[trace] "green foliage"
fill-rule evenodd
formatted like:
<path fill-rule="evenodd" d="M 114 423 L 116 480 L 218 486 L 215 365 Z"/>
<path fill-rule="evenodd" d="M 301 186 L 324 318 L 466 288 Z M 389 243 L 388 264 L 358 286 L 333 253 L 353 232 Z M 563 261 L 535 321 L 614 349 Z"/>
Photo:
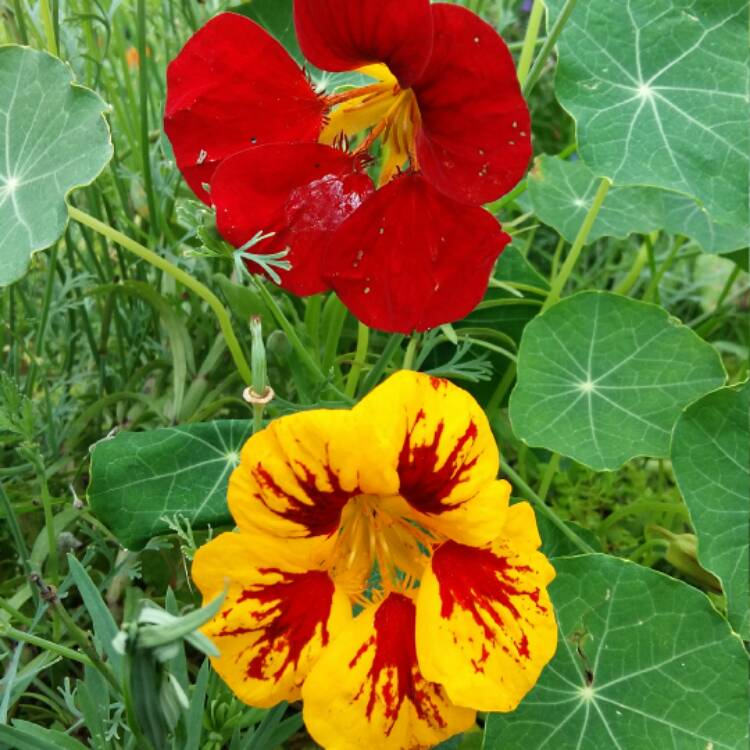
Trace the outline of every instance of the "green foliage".
<path fill-rule="evenodd" d="M 0 178 L 0 287 L 14 282 L 26 272 L 32 253 L 47 247 L 59 238 L 67 224 L 66 196 L 71 189 L 91 183 L 104 168 L 113 154 L 107 123 L 102 116 L 107 107 L 100 97 L 92 91 L 72 84 L 72 72 L 68 66 L 45 52 L 9 45 L 0 48 L 0 98 L 4 108 L 0 115 L 0 164 L 4 164 Z"/>
<path fill-rule="evenodd" d="M 600 292 L 582 292 L 553 306 L 526 327 L 519 354 L 518 382 L 510 401 L 510 414 L 516 434 L 529 444 L 554 450 L 598 470 L 615 469 L 637 455 L 662 457 L 668 454 L 671 429 L 683 405 L 723 383 L 726 374 L 714 350 L 659 307 Z"/>
<path fill-rule="evenodd" d="M 692 0 L 676 3 L 671 0 L 631 0 L 619 4 L 604 0 L 590 0 L 574 10 L 560 38 L 556 88 L 558 99 L 577 121 L 581 157 L 597 175 L 610 177 L 617 185 L 654 185 L 696 197 L 717 221 L 742 226 L 747 225 L 748 140 L 746 98 L 748 75 L 747 6 L 734 0 Z M 565 0 L 547 0 L 552 19 L 559 13 Z"/>
<path fill-rule="evenodd" d="M 704 750 L 708 747 L 734 749 L 745 748 L 747 740 L 746 662 L 742 643 L 716 614 L 705 595 L 680 582 L 627 561 L 600 555 L 556 559 L 557 576 L 550 589 L 560 628 L 558 653 L 522 705 L 512 714 L 493 714 L 487 721 L 484 747 L 490 750 L 511 747 L 539 750 L 544 747 L 635 748 L 646 750 Z"/>
<path fill-rule="evenodd" d="M 266 420 L 303 409 L 347 406 L 403 365 L 408 345 L 416 368 L 453 379 L 476 395 L 494 427 L 503 458 L 527 486 L 513 497 L 535 501 L 543 548 L 558 570 L 551 590 L 561 625 L 558 655 L 516 713 L 485 717 L 486 733 L 468 732 L 443 744 L 453 750 L 545 747 L 638 750 L 729 748 L 746 746 L 746 654 L 730 628 L 747 639 L 747 384 L 748 363 L 746 9 L 732 0 L 579 0 L 530 97 L 537 168 L 511 193 L 489 207 L 513 239 L 498 261 L 485 298 L 467 318 L 411 339 L 372 331 L 361 349 L 357 323 L 331 294 L 300 299 L 246 277 L 235 250 L 218 236 L 211 209 L 196 202 L 182 182 L 161 126 L 166 66 L 193 31 L 223 7 L 217 1 L 141 0 L 137 3 L 12 0 L 0 16 L 0 111 L 0 164 L 26 164 L 16 209 L 0 166 L 0 724 L 0 748 L 153 750 L 313 750 L 297 705 L 260 709 L 243 705 L 212 671 L 196 627 L 204 616 L 189 576 L 189 561 L 209 530 L 232 526 L 225 500 L 227 479 L 252 424 L 230 343 L 204 296 L 88 225 L 67 221 L 66 201 L 75 187 L 75 206 L 136 242 L 215 293 L 231 314 L 240 352 L 250 353 L 250 317 L 261 315 L 269 383 L 277 395 L 263 415 Z M 265 26 L 301 61 L 291 18 L 292 0 L 254 0 L 235 8 Z M 519 2 L 465 0 L 521 51 L 530 18 Z M 566 264 L 603 175 L 614 179 L 577 262 Z M 576 557 L 577 545 L 541 508 L 542 502 L 600 555 Z M 329 75 L 307 67 L 314 84 L 331 90 L 352 84 L 352 74 Z M 43 52 L 51 29 L 61 60 Z M 552 284 L 561 286 L 561 303 L 546 304 Z M 50 583 L 58 587 L 57 606 L 44 602 Z M 553 23 L 565 0 L 547 0 Z"/>
<path fill-rule="evenodd" d="M 748 464 L 750 389 L 747 381 L 741 385 L 712 392 L 690 405 L 677 420 L 672 437 L 671 457 L 677 482 L 688 506 L 692 522 L 699 537 L 698 558 L 705 568 L 717 575 L 721 580 L 728 599 L 728 617 L 735 630 L 746 639 L 750 638 L 747 508 L 750 491 L 750 468 Z"/>
<path fill-rule="evenodd" d="M 229 474 L 239 462 L 239 452 L 250 431 L 250 423 L 236 420 L 223 420 L 139 433 L 125 432 L 97 444 L 92 453 L 92 483 L 88 494 L 94 512 L 115 534 L 123 546 L 134 549 L 141 549 L 151 537 L 169 530 L 173 519 L 186 520 L 193 528 L 226 525 L 230 520 L 226 505 L 226 491 Z"/>

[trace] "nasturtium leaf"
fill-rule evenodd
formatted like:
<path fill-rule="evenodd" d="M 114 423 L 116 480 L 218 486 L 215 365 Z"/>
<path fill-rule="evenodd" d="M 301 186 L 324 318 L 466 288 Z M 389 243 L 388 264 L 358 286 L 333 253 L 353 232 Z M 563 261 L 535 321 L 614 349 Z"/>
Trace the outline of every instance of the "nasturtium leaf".
<path fill-rule="evenodd" d="M 293 58 L 300 64 L 304 64 L 304 58 L 298 44 L 293 19 L 293 0 L 252 0 L 227 9 L 230 11 L 243 15 L 256 22 L 276 38 Z"/>
<path fill-rule="evenodd" d="M 581 292 L 554 305 L 526 326 L 518 353 L 516 386 L 510 398 L 510 416 L 515 434 L 529 445 L 558 452 L 596 470 L 614 470 L 635 456 L 667 457 L 672 428 L 683 406 L 724 383 L 725 373 L 716 350 L 660 307 L 605 292 Z"/>
<path fill-rule="evenodd" d="M 484 750 L 560 748 L 574 750 L 739 750 L 747 747 L 747 658 L 742 644 L 700 591 L 660 573 L 604 554 L 555 559 L 557 576 L 549 588 L 560 626 L 557 653 L 521 706 L 510 714 L 490 714 L 486 724 Z"/>
<path fill-rule="evenodd" d="M 707 253 L 728 253 L 747 246 L 750 242 L 750 225 L 736 226 L 713 221 L 704 208 L 688 197 L 674 192 L 663 191 L 662 196 L 664 212 L 663 227 L 668 234 L 683 235 L 692 239 Z"/>
<path fill-rule="evenodd" d="M 748 555 L 748 508 L 750 501 L 750 469 L 748 462 L 750 435 L 748 416 L 750 409 L 750 385 L 747 381 L 739 386 L 723 388 L 708 394 L 689 406 L 676 422 L 672 438 L 671 457 L 676 480 L 690 512 L 692 522 L 698 538 L 698 558 L 703 566 L 719 577 L 727 597 L 729 621 L 743 638 L 750 640 L 750 597 Z"/>
<path fill-rule="evenodd" d="M 546 278 L 540 274 L 522 253 L 515 242 L 506 247 L 497 261 L 493 278 L 498 281 L 517 285 L 523 291 L 529 288 L 546 293 L 550 287 Z"/>
<path fill-rule="evenodd" d="M 672 235 L 683 235 L 696 241 L 703 250 L 710 253 L 728 252 L 747 245 L 750 228 L 715 223 L 704 209 L 692 199 L 682 194 L 657 188 L 634 186 L 619 187 L 615 186 L 610 189 L 588 236 L 588 243 L 605 236 L 624 238 L 633 233 L 645 233 L 661 229 Z M 542 155 L 536 159 L 528 179 L 528 192 L 530 205 L 538 218 L 553 228 L 569 242 L 573 241 L 591 205 L 600 180 L 581 160 L 567 161 L 554 156 Z"/>
<path fill-rule="evenodd" d="M 573 242 L 591 205 L 600 181 L 581 160 L 567 161 L 558 157 L 543 155 L 536 159 L 528 178 L 528 192 L 534 212 L 539 219 L 553 228 L 569 242 Z M 663 217 L 659 190 L 639 187 L 611 187 L 588 236 L 588 243 L 605 236 L 624 238 L 635 232 L 646 233 L 662 227 Z"/>
<path fill-rule="evenodd" d="M 139 549 L 152 537 L 170 531 L 169 521 L 186 519 L 194 529 L 231 523 L 226 500 L 228 476 L 238 463 L 241 447 L 250 434 L 250 423 L 242 420 L 221 420 L 207 423 L 198 423 L 144 432 L 124 432 L 96 444 L 91 459 L 91 482 L 88 495 L 93 512 L 115 535 L 124 547 Z"/>
<path fill-rule="evenodd" d="M 673 190 L 697 198 L 715 220 L 737 225 L 747 225 L 747 203 L 750 144 L 748 126 L 748 4 L 735 0 L 589 0 L 577 4 L 560 37 L 556 87 L 557 98 L 576 120 L 580 155 L 597 175 L 610 177 L 616 185 L 648 185 Z M 565 0 L 546 0 L 552 24 Z"/>
<path fill-rule="evenodd" d="M 8 285 L 21 277 L 28 268 L 32 254 L 53 244 L 64 231 L 68 215 L 65 198 L 73 188 L 90 184 L 108 163 L 113 153 L 108 126 L 102 114 L 109 108 L 96 93 L 72 83 L 73 75 L 69 66 L 47 53 L 13 45 L 0 46 L 0 286 Z"/>

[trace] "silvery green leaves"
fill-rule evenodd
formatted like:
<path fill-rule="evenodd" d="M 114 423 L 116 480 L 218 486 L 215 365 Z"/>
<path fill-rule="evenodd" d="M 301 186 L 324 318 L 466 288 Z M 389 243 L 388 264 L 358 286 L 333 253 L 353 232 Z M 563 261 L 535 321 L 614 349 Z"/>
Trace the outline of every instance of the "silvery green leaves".
<path fill-rule="evenodd" d="M 555 559 L 557 575 L 549 590 L 560 622 L 558 651 L 536 685 L 515 712 L 488 716 L 483 747 L 487 750 L 559 748 L 641 750 L 738 750 L 747 746 L 747 661 L 742 642 L 733 634 L 702 593 L 688 585 L 657 572 L 604 554 Z"/>
<path fill-rule="evenodd" d="M 750 612 L 748 604 L 748 506 L 750 495 L 750 469 L 748 465 L 748 452 L 750 444 L 750 427 L 748 423 L 750 408 L 750 386 L 747 381 L 739 386 L 723 388 L 708 394 L 688 407 L 675 424 L 671 448 L 671 458 L 677 482 L 690 512 L 692 522 L 698 536 L 698 557 L 702 565 L 720 578 L 727 598 L 729 622 L 743 638 L 750 639 Z"/>
<path fill-rule="evenodd" d="M 624 238 L 633 233 L 646 233 L 662 229 L 673 235 L 684 235 L 695 241 L 706 253 L 730 252 L 748 245 L 748 227 L 733 226 L 714 222 L 705 210 L 691 198 L 674 192 L 651 187 L 626 186 L 611 188 L 597 216 L 588 238 L 589 243 L 606 236 Z M 590 207 L 600 179 L 581 161 L 566 161 L 557 157 L 542 155 L 536 159 L 528 178 L 528 192 L 535 215 L 542 221 L 552 227 L 569 242 L 573 241 Z"/>
<path fill-rule="evenodd" d="M 715 221 L 746 228 L 748 221 L 748 89 L 747 4 L 733 0 L 591 0 L 577 4 L 559 40 L 556 94 L 561 103 L 576 118 L 580 155 L 596 175 L 610 177 L 616 186 L 645 185 L 673 190 L 698 200 Z M 563 7 L 564 0 L 547 0 L 551 23 Z"/>
<path fill-rule="evenodd" d="M 242 420 L 222 420 L 138 433 L 125 432 L 97 443 L 93 450 L 91 465 L 91 483 L 88 494 L 94 514 L 113 532 L 123 546 L 139 550 L 154 536 L 172 531 L 181 523 L 195 529 L 226 524 L 231 521 L 225 500 L 229 475 L 238 463 L 241 446 L 249 436 L 250 423 Z"/>
<path fill-rule="evenodd" d="M 72 83 L 72 72 L 69 66 L 49 54 L 24 47 L 9 45 L 0 47 L 0 287 L 14 282 L 27 271 L 32 254 L 53 244 L 63 232 L 67 222 L 66 196 L 72 189 L 89 184 L 99 175 L 112 156 L 112 147 L 108 126 L 103 116 L 108 106 L 93 92 Z"/>
<path fill-rule="evenodd" d="M 671 430 L 682 409 L 693 400 L 723 384 L 726 374 L 715 350 L 659 307 L 603 292 L 583 292 L 559 302 L 526 326 L 518 353 L 518 380 L 510 401 L 510 415 L 515 434 L 531 446 L 543 447 L 570 457 L 596 470 L 614 470 L 635 456 L 667 457 L 669 451 Z"/>

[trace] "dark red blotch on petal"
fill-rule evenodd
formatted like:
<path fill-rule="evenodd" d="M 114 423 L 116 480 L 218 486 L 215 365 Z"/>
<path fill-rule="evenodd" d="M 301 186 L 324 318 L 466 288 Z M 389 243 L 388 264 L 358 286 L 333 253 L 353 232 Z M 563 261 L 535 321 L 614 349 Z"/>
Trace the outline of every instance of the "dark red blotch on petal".
<path fill-rule="evenodd" d="M 337 294 L 357 318 L 367 325 L 384 331 L 407 333 L 422 331 L 464 317 L 482 300 L 496 258 L 510 239 L 491 215 L 481 208 L 457 203 L 431 187 L 419 174 L 407 174 L 394 179 L 369 198 L 336 232 L 326 256 L 324 273 Z"/>
<path fill-rule="evenodd" d="M 419 670 L 416 653 L 415 632 L 415 606 L 411 599 L 401 594 L 391 593 L 379 606 L 374 618 L 374 634 L 366 640 L 348 666 L 352 669 L 364 654 L 373 649 L 373 661 L 355 701 L 367 692 L 366 716 L 370 719 L 376 704 L 381 703 L 386 724 L 385 731 L 386 737 L 390 734 L 397 720 L 403 704 L 407 700 L 413 705 L 417 718 L 433 726 L 445 727 L 446 723 L 440 713 L 437 700 L 445 701 L 443 690 L 440 685 L 426 681 Z"/>
<path fill-rule="evenodd" d="M 329 638 L 327 626 L 335 587 L 327 573 L 320 571 L 294 573 L 273 569 L 260 569 L 261 574 L 279 574 L 280 580 L 275 583 L 255 586 L 244 590 L 237 600 L 237 604 L 250 600 L 257 601 L 259 609 L 250 616 L 257 624 L 222 630 L 215 634 L 220 637 L 229 637 L 255 633 L 261 634 L 255 645 L 257 652 L 248 663 L 246 670 L 247 677 L 260 680 L 279 679 L 290 665 L 297 669 L 303 648 L 316 636 L 316 631 L 320 626 L 322 644 L 327 645 Z M 272 654 L 284 649 L 288 652 L 281 664 L 271 675 L 267 672 Z"/>
<path fill-rule="evenodd" d="M 460 503 L 449 503 L 443 502 L 458 485 L 465 480 L 466 473 L 470 471 L 477 462 L 477 457 L 460 463 L 459 458 L 461 452 L 471 447 L 477 435 L 477 429 L 474 422 L 469 422 L 466 430 L 455 442 L 445 460 L 438 466 L 438 452 L 444 429 L 444 421 L 439 422 L 431 442 L 420 445 L 413 444 L 412 439 L 414 429 L 426 416 L 421 409 L 417 414 L 414 424 L 408 431 L 399 455 L 398 472 L 400 483 L 399 494 L 421 513 L 438 514 L 457 508 Z"/>
<path fill-rule="evenodd" d="M 417 156 L 424 175 L 435 187 L 454 199 L 477 205 L 492 201 L 511 190 L 523 176 L 531 157 L 530 122 L 528 109 L 519 86 L 512 57 L 504 42 L 494 29 L 473 13 L 457 5 L 437 3 L 431 6 L 434 20 L 433 52 L 428 67 L 413 87 L 420 111 L 422 128 L 417 137 Z"/>
<path fill-rule="evenodd" d="M 311 501 L 303 501 L 283 490 L 268 471 L 259 463 L 252 471 L 253 476 L 263 489 L 272 493 L 282 500 L 286 507 L 282 510 L 273 509 L 259 493 L 256 497 L 267 507 L 281 517 L 307 529 L 306 537 L 327 536 L 334 533 L 338 528 L 342 510 L 348 501 L 357 494 L 358 490 L 346 491 L 342 488 L 338 477 L 330 467 L 326 467 L 326 476 L 332 490 L 318 490 L 315 476 L 304 464 L 298 464 L 299 470 L 295 474 L 300 491 Z"/>
<path fill-rule="evenodd" d="M 325 105 L 312 88 L 303 71 L 276 40 L 250 19 L 235 13 L 222 13 L 212 19 L 192 36 L 168 68 L 164 126 L 173 148 L 178 166 L 189 185 L 200 199 L 208 203 L 210 198 L 201 184 L 211 182 L 215 169 L 224 159 L 253 145 L 276 142 L 316 141 L 321 130 Z"/>
<path fill-rule="evenodd" d="M 496 641 L 496 629 L 505 630 L 515 647 L 515 659 L 529 659 L 528 640 L 523 631 L 523 617 L 513 599 L 528 598 L 541 612 L 546 610 L 539 602 L 540 589 L 524 590 L 518 576 L 531 571 L 529 567 L 512 565 L 507 558 L 496 555 L 490 549 L 470 547 L 450 540 L 438 548 L 432 557 L 432 568 L 438 582 L 441 600 L 441 616 L 446 619 L 451 617 L 455 607 L 465 610 L 482 630 L 486 639 L 493 645 Z M 517 628 L 509 628 L 508 624 L 496 610 L 498 604 L 517 624 Z M 484 649 L 483 654 L 485 661 L 488 655 Z M 506 651 L 508 646 L 500 646 Z"/>
<path fill-rule="evenodd" d="M 328 290 L 328 285 L 322 274 L 323 254 L 332 233 L 373 191 L 372 181 L 360 168 L 361 161 L 357 158 L 325 145 L 315 143 L 275 144 L 251 148 L 229 158 L 217 169 L 212 182 L 211 199 L 216 208 L 217 226 L 223 237 L 236 247 L 241 247 L 259 231 L 276 234 L 264 240 L 247 251 L 256 254 L 270 254 L 289 249 L 286 258 L 293 265 L 290 270 L 276 269 L 282 287 L 298 295 L 308 295 Z M 247 267 L 252 273 L 264 273 L 260 266 L 248 260 Z"/>
<path fill-rule="evenodd" d="M 300 47 L 307 59 L 319 68 L 331 71 L 351 70 L 367 64 L 384 62 L 404 87 L 408 87 L 420 76 L 428 61 L 432 44 L 432 19 L 429 0 L 294 0 L 295 26 Z"/>

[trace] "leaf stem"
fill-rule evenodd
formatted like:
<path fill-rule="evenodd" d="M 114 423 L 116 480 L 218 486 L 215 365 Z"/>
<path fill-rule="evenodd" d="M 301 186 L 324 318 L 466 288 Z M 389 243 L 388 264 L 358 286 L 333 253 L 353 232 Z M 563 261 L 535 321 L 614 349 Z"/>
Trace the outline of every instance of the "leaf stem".
<path fill-rule="evenodd" d="M 507 475 L 518 490 L 519 490 L 531 500 L 542 515 L 543 515 L 574 544 L 584 553 L 590 554 L 596 552 L 593 548 L 573 531 L 526 483 L 507 463 L 506 461 L 501 458 L 501 469 Z"/>
<path fill-rule="evenodd" d="M 417 347 L 419 338 L 419 334 L 413 334 L 409 340 L 402 365 L 402 369 L 406 370 L 410 370 L 414 368 L 414 364 Z"/>
<path fill-rule="evenodd" d="M 542 0 L 534 0 L 532 8 L 529 17 L 523 44 L 517 68 L 517 77 L 523 87 L 531 64 L 533 53 L 535 48 L 539 30 L 544 12 L 544 5 Z"/>
<path fill-rule="evenodd" d="M 195 278 L 149 249 L 115 229 L 73 206 L 68 206 L 69 215 L 76 221 L 90 228 L 168 274 L 199 296 L 209 305 L 216 317 L 238 371 L 246 385 L 252 385 L 252 374 L 241 347 L 232 327 L 231 320 L 227 311 L 213 292 Z"/>
<path fill-rule="evenodd" d="M 50 7 L 49 0 L 40 0 L 40 11 L 46 39 L 48 52 L 56 57 L 59 57 L 59 51 L 57 41 L 55 34 L 54 24 Z"/>
<path fill-rule="evenodd" d="M 548 34 L 541 49 L 538 54 L 528 74 L 523 82 L 522 90 L 524 97 L 528 97 L 536 83 L 541 75 L 544 65 L 564 27 L 575 7 L 577 0 L 566 0 L 565 4 Z"/>
<path fill-rule="evenodd" d="M 685 243 L 685 238 L 676 237 L 673 242 L 669 252 L 654 275 L 653 275 L 644 295 L 643 300 L 649 302 L 658 302 L 659 296 L 659 286 L 663 277 L 673 264 L 679 250 Z"/>
<path fill-rule="evenodd" d="M 640 277 L 641 272 L 648 261 L 648 246 L 645 240 L 640 246 L 634 261 L 626 275 L 613 290 L 613 293 L 626 296 L 637 282 Z"/>
<path fill-rule="evenodd" d="M 0 623 L 0 637 L 8 638 L 20 642 L 26 643 L 51 652 L 59 656 L 79 662 L 94 669 L 95 665 L 88 656 L 72 649 L 54 642 L 17 629 L 14 627 Z"/>
<path fill-rule="evenodd" d="M 610 179 L 602 178 L 591 205 L 582 223 L 560 271 L 552 281 L 550 291 L 542 308 L 542 313 L 560 299 L 561 293 L 581 253 L 611 184 Z"/>
<path fill-rule="evenodd" d="M 354 398 L 362 369 L 365 363 L 369 345 L 369 328 L 360 321 L 358 327 L 357 341 L 354 359 L 347 377 L 345 391 L 347 396 Z"/>

